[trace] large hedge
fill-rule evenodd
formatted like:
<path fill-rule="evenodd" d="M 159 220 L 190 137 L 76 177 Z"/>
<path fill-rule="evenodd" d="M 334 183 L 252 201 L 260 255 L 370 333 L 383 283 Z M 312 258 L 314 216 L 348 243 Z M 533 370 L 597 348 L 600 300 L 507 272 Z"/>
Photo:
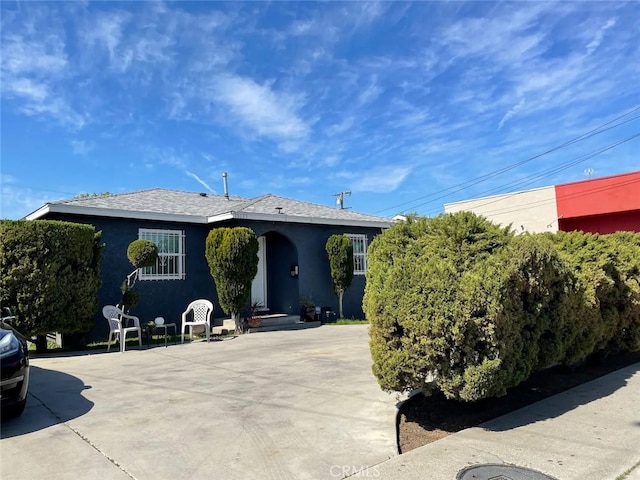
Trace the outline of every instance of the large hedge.
<path fill-rule="evenodd" d="M 371 351 L 374 362 L 373 371 L 384 390 L 406 391 L 427 386 L 433 374 L 451 391 L 460 374 L 460 364 L 475 354 L 463 345 L 470 322 L 462 317 L 464 308 L 460 296 L 460 284 L 465 273 L 474 267 L 476 262 L 486 258 L 509 243 L 512 237 L 508 230 L 494 225 L 482 218 L 467 212 L 430 219 L 421 218 L 397 224 L 374 239 L 368 250 L 368 266 L 363 308 L 370 323 Z"/>
<path fill-rule="evenodd" d="M 215 284 L 221 308 L 235 320 L 237 332 L 241 330 L 241 324 L 240 313 L 247 304 L 250 296 L 252 282 L 257 273 L 259 243 L 253 230 L 245 227 L 237 227 L 233 228 L 218 228 L 211 230 L 207 236 L 205 254 Z"/>
<path fill-rule="evenodd" d="M 100 286 L 100 275 L 101 233 L 96 233 L 92 226 L 58 221 L 23 221 L 1 220 L 0 226 L 0 298 L 2 305 L 12 307 L 17 317 L 16 327 L 28 336 L 41 336 L 53 331 L 69 334 L 88 332 L 92 328 L 97 304 L 97 292 Z"/>
<path fill-rule="evenodd" d="M 370 341 L 374 373 L 385 390 L 405 391 L 438 388 L 449 398 L 470 401 L 506 394 L 507 389 L 523 381 L 534 371 L 557 362 L 570 363 L 600 349 L 617 348 L 640 349 L 640 339 L 638 271 L 640 259 L 640 235 L 619 234 L 591 239 L 583 234 L 513 236 L 509 231 L 471 213 L 459 213 L 428 219 L 417 219 L 395 225 L 374 239 L 369 249 L 367 279 L 363 307 L 370 324 Z"/>
<path fill-rule="evenodd" d="M 618 349 L 635 351 L 640 349 L 640 234 L 628 232 L 620 232 L 608 235 L 588 234 L 580 232 L 559 232 L 552 235 L 546 234 L 555 244 L 562 257 L 578 278 L 584 295 L 579 314 L 574 316 L 579 333 L 567 349 L 565 363 L 583 358 L 593 352 L 606 352 Z"/>

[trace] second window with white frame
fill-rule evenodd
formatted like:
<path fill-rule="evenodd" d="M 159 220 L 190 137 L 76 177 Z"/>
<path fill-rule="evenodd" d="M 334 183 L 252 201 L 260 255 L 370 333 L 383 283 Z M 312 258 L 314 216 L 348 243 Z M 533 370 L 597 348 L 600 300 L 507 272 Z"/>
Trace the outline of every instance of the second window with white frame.
<path fill-rule="evenodd" d="M 363 275 L 366 273 L 367 265 L 366 255 L 367 249 L 367 235 L 363 234 L 345 234 L 351 241 L 353 248 L 354 275 Z"/>

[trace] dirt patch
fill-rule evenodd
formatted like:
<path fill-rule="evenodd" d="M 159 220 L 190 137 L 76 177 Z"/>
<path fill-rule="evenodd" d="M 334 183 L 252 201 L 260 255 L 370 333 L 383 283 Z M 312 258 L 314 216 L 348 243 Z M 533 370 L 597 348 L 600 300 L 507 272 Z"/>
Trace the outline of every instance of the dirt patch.
<path fill-rule="evenodd" d="M 507 395 L 499 398 L 487 399 L 473 403 L 466 403 L 447 400 L 440 392 L 428 397 L 416 395 L 404 404 L 400 410 L 399 435 L 399 448 L 402 453 L 427 444 L 464 429 L 476 426 L 482 423 L 533 403 L 632 364 L 640 362 L 640 352 L 621 352 L 610 356 L 601 361 L 589 361 L 571 370 L 559 366 L 536 373 L 526 381 L 508 391 Z"/>

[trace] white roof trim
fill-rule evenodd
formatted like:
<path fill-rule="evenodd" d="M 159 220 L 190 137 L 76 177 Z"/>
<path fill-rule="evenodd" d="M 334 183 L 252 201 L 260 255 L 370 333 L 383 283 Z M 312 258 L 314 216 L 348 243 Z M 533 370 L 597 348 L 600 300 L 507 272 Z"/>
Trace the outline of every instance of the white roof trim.
<path fill-rule="evenodd" d="M 170 214 L 156 212 L 132 211 L 81 206 L 76 206 L 61 204 L 47 204 L 24 218 L 27 220 L 35 220 L 49 213 L 75 214 L 79 215 L 88 216 L 108 217 L 149 220 L 191 223 L 204 224 L 208 223 L 206 217 L 190 215 Z"/>
<path fill-rule="evenodd" d="M 50 212 L 50 204 L 45 204 L 44 206 L 33 212 L 24 217 L 26 221 L 27 220 L 34 220 L 46 215 L 46 214 Z"/>
<path fill-rule="evenodd" d="M 370 221 L 354 219 L 348 219 L 326 218 L 307 216 L 295 216 L 283 214 L 269 214 L 241 212 L 233 212 L 227 217 L 224 220 L 232 218 L 239 220 L 244 220 L 267 221 L 289 223 L 298 223 L 328 225 L 349 226 L 375 228 L 389 228 L 392 222 L 376 221 Z M 210 217 L 210 224 L 219 221 L 216 217 Z"/>
<path fill-rule="evenodd" d="M 229 212 L 225 213 L 212 216 L 207 217 L 207 224 L 220 222 L 234 219 L 235 218 L 233 212 Z"/>
<path fill-rule="evenodd" d="M 297 215 L 253 213 L 247 212 L 229 212 L 207 217 L 192 215 L 169 214 L 156 212 L 132 211 L 61 204 L 47 204 L 25 217 L 26 220 L 35 220 L 50 213 L 73 214 L 87 216 L 107 217 L 148 220 L 204 224 L 212 224 L 235 219 L 240 220 L 269 221 L 273 222 L 347 226 L 371 228 L 389 228 L 392 222 L 351 219 L 326 218 Z"/>

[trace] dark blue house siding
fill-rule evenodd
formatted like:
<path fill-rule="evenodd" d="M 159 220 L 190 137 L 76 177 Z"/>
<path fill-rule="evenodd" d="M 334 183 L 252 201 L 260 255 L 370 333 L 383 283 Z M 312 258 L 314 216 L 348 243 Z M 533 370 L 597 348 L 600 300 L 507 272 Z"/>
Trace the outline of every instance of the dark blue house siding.
<path fill-rule="evenodd" d="M 152 320 L 157 316 L 163 316 L 167 323 L 175 322 L 179 324 L 182 313 L 190 301 L 199 298 L 209 298 L 215 305 L 214 317 L 226 317 L 219 304 L 214 283 L 205 258 L 205 239 L 210 229 L 223 226 L 245 226 L 253 229 L 257 236 L 266 235 L 268 305 L 272 312 L 297 314 L 299 310 L 299 299 L 303 296 L 312 299 L 316 305 L 331 307 L 334 312 L 338 312 L 338 300 L 332 289 L 329 267 L 325 249 L 326 240 L 333 234 L 367 234 L 369 244 L 380 229 L 370 228 L 294 223 L 255 221 L 230 221 L 223 224 L 204 225 L 91 216 L 50 214 L 45 218 L 89 224 L 102 233 L 102 240 L 105 245 L 101 265 L 102 285 L 98 293 L 98 309 L 95 328 L 91 334 L 92 339 L 106 338 L 108 331 L 107 321 L 102 317 L 101 308 L 107 304 L 118 304 L 121 298 L 120 285 L 133 268 L 125 254 L 129 243 L 137 239 L 139 228 L 183 230 L 185 234 L 186 278 L 182 280 L 137 281 L 135 287 L 141 297 L 139 305 L 132 309 L 131 313 L 139 317 L 143 324 Z M 365 280 L 364 275 L 356 275 L 351 286 L 344 295 L 344 313 L 346 317 L 363 318 L 362 303 Z M 298 265 L 299 276 L 292 277 L 290 272 L 292 265 Z"/>

